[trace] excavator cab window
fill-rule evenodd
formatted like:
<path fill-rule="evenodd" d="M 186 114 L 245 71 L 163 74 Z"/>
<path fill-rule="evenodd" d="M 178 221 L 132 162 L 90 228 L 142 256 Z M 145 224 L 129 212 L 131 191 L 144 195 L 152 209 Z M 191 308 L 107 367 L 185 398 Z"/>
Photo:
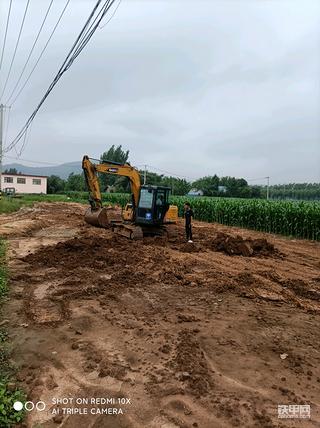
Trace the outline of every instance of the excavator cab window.
<path fill-rule="evenodd" d="M 161 224 L 169 206 L 168 200 L 169 198 L 170 188 L 165 187 L 151 186 L 142 186 L 140 192 L 139 204 L 136 210 L 136 222 L 141 224 L 145 224 L 154 225 Z"/>

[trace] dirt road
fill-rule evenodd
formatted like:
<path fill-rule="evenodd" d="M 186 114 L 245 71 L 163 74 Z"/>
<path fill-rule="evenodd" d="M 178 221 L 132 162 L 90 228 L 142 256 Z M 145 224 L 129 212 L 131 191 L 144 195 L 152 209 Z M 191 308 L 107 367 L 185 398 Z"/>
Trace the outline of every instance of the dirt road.
<path fill-rule="evenodd" d="M 171 243 L 159 238 L 133 242 L 85 224 L 82 205 L 43 203 L 7 216 L 0 216 L 0 235 L 6 236 L 10 244 L 10 298 L 3 315 L 9 319 L 14 362 L 20 367 L 18 377 L 33 403 L 42 400 L 46 405 L 45 411 L 29 411 L 25 427 L 95 428 L 114 427 L 186 428 L 261 427 L 320 427 L 320 243 L 295 240 L 213 224 L 194 222 L 194 244 L 184 244 L 183 227 L 181 223 L 179 238 Z M 269 241 L 267 247 L 247 252 L 250 241 L 246 241 L 244 255 L 234 255 L 221 244 L 226 235 Z M 278 405 L 311 405 L 311 419 L 278 419 Z M 98 398 L 114 398 L 113 404 L 99 404 Z M 101 414 L 106 407 L 121 414 Z M 69 400 L 69 404 L 56 404 L 57 398 Z"/>

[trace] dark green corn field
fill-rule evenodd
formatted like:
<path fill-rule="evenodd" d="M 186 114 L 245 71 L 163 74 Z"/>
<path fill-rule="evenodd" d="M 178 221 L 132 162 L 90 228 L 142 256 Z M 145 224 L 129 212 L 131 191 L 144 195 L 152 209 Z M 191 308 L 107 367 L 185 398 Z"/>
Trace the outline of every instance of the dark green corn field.
<path fill-rule="evenodd" d="M 210 198 L 195 198 L 190 201 L 194 210 L 195 218 L 202 221 L 212 222 L 216 222 L 227 225 L 236 226 L 267 232 L 315 240 L 320 240 L 320 202 L 271 201 L 254 199 Z M 172 203 L 177 204 L 179 208 L 179 214 L 182 215 L 185 198 L 177 197 L 172 197 Z"/>
<path fill-rule="evenodd" d="M 320 202 L 290 201 L 270 201 L 258 199 L 245 199 L 202 197 L 195 197 L 187 199 L 191 204 L 194 211 L 195 219 L 208 222 L 215 222 L 227 225 L 241 227 L 265 232 L 285 235 L 295 237 L 316 240 L 320 240 Z M 130 199 L 129 194 L 103 194 L 103 201 L 106 203 L 117 204 L 124 206 Z M 178 206 L 179 210 L 179 215 L 183 216 L 183 205 L 187 197 L 176 196 L 172 196 L 170 202 Z"/>

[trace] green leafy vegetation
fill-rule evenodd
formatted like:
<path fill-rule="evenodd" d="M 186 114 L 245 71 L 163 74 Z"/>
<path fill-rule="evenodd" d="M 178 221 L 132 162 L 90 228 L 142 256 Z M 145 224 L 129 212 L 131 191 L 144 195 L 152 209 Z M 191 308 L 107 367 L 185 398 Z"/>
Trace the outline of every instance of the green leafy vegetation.
<path fill-rule="evenodd" d="M 190 201 L 194 209 L 196 219 L 209 222 L 217 222 L 223 224 L 242 227 L 261 231 L 269 233 L 274 233 L 308 239 L 320 240 L 320 202 L 292 201 L 271 201 L 256 199 L 212 198 L 203 198 L 194 198 Z M 180 216 L 183 211 L 183 202 L 186 198 L 176 197 L 172 197 L 172 203 L 178 205 Z"/>
<path fill-rule="evenodd" d="M 270 194 L 273 199 L 283 199 L 306 200 L 320 200 L 320 183 L 292 183 L 288 184 L 275 185 L 270 186 Z"/>
<path fill-rule="evenodd" d="M 11 198 L 3 196 L 2 195 L 2 199 L 0 201 L 0 214 L 13 212 L 19 210 L 22 206 L 26 204 L 27 203 L 19 199 Z"/>
<path fill-rule="evenodd" d="M 23 403 L 26 401 L 25 394 L 19 389 L 11 386 L 12 384 L 6 379 L 0 379 L 0 426 L 4 428 L 9 428 L 14 426 L 23 420 L 24 416 L 24 410 L 18 411 L 14 410 L 13 405 L 17 400 Z"/>
<path fill-rule="evenodd" d="M 19 411 L 14 410 L 13 406 L 14 402 L 18 401 L 25 402 L 25 395 L 20 389 L 16 387 L 13 378 L 13 374 L 14 370 L 10 362 L 10 352 L 7 345 L 8 332 L 3 328 L 1 328 L 0 333 L 0 427 L 7 428 L 12 427 L 23 420 L 24 412 L 23 410 Z M 4 241 L 0 239 L 0 304 L 2 307 L 3 299 L 7 292 L 7 279 L 6 256 L 6 245 Z"/>
<path fill-rule="evenodd" d="M 0 302 L 1 304 L 1 299 L 4 297 L 7 292 L 7 270 L 5 260 L 6 249 L 6 245 L 4 241 L 0 239 Z"/>
<path fill-rule="evenodd" d="M 0 331 L 0 343 L 2 343 L 6 341 L 8 337 L 8 333 L 5 329 L 1 328 Z"/>

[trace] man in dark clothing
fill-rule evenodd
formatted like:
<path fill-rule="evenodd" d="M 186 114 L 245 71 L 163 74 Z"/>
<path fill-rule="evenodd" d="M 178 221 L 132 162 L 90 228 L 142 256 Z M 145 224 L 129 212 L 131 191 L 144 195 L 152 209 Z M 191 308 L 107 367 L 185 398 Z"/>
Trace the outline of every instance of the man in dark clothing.
<path fill-rule="evenodd" d="M 184 211 L 185 222 L 186 238 L 188 242 L 192 243 L 192 227 L 191 220 L 194 215 L 193 210 L 192 210 L 189 202 L 185 202 L 184 207 L 185 213 Z"/>

